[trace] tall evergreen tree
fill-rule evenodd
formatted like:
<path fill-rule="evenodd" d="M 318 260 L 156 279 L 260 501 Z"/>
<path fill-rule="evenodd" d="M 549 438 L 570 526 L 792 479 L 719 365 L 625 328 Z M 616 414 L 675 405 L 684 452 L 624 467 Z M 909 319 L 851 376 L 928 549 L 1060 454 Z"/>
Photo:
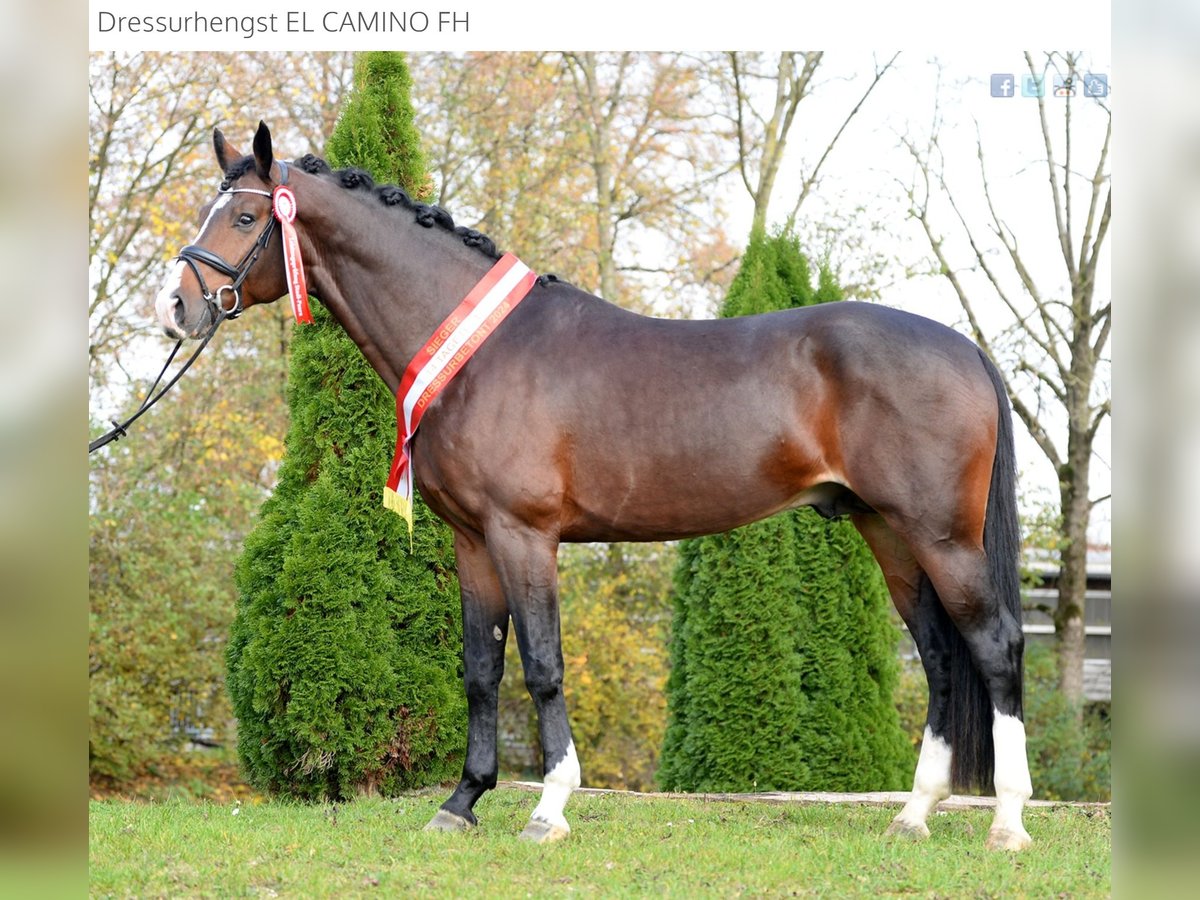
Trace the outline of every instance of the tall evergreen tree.
<path fill-rule="evenodd" d="M 313 302 L 314 325 L 297 327 L 293 341 L 288 389 L 291 421 L 278 483 L 245 547 L 237 569 L 239 604 L 227 652 L 228 684 L 239 726 L 239 754 L 247 779 L 265 790 L 316 799 L 338 799 L 365 792 L 389 792 L 455 778 L 461 766 L 467 715 L 461 685 L 461 616 L 450 532 L 418 501 L 412 547 L 404 521 L 382 507 L 382 493 L 395 443 L 395 399 L 327 310 Z M 401 53 L 366 53 L 356 61 L 354 90 L 325 151 L 332 166 L 358 166 L 421 197 L 428 182 L 411 111 L 409 70 Z"/>
<path fill-rule="evenodd" d="M 884 790 L 906 788 L 914 758 L 892 698 L 898 679 L 897 630 L 889 619 L 887 589 L 871 552 L 848 520 L 827 521 L 808 508 L 790 511 L 732 532 L 683 542 L 677 571 L 668 692 L 668 725 L 658 778 L 665 788 L 679 790 Z M 840 300 L 841 294 L 830 273 L 822 269 L 815 288 L 796 237 L 787 231 L 771 236 L 755 230 L 722 310 L 722 316 L 735 316 Z"/>

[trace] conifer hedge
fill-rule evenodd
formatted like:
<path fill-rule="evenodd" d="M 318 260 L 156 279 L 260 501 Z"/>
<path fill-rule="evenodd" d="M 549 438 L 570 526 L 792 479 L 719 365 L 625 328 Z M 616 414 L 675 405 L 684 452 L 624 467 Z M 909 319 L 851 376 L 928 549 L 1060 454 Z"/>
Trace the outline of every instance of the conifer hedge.
<path fill-rule="evenodd" d="M 666 789 L 694 791 L 811 790 L 853 791 L 906 789 L 911 778 L 915 753 L 900 724 L 893 698 L 899 675 L 896 651 L 898 632 L 889 617 L 886 585 L 869 549 L 848 520 L 827 521 L 805 507 L 723 534 L 682 542 L 676 575 L 668 699 L 668 722 L 658 779 Z M 822 269 L 815 286 L 796 237 L 787 231 L 773 235 L 753 234 L 721 313 L 735 316 L 839 300 L 842 294 L 828 271 Z"/>
<path fill-rule="evenodd" d="M 327 310 L 313 302 L 314 325 L 296 326 L 292 344 L 288 391 L 291 421 L 278 482 L 245 546 L 237 568 L 238 608 L 227 651 L 227 682 L 238 723 L 238 751 L 246 778 L 262 790 L 310 799 L 342 799 L 359 793 L 390 792 L 457 778 L 465 745 L 466 709 L 461 682 L 461 613 L 450 532 L 418 499 L 412 550 L 405 522 L 382 506 L 382 493 L 395 443 L 395 399 Z M 412 115 L 408 68 L 401 53 L 366 53 L 356 59 L 354 90 L 325 151 L 333 167 L 355 165 L 372 173 L 378 183 L 395 183 L 419 197 L 429 184 Z"/>

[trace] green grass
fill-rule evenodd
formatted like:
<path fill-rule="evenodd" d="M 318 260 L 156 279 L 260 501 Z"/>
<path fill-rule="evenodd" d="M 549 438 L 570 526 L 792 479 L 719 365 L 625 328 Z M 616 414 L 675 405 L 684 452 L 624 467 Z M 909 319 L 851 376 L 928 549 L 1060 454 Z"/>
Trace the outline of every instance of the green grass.
<path fill-rule="evenodd" d="M 895 810 L 868 807 L 778 805 L 577 794 L 566 809 L 574 832 L 562 843 L 536 847 L 516 839 L 536 801 L 536 795 L 504 788 L 486 796 L 477 807 L 482 826 L 466 834 L 422 832 L 443 794 L 424 792 L 394 800 L 370 799 L 344 805 L 308 806 L 276 801 L 235 805 L 174 801 L 154 804 L 96 800 L 90 807 L 90 895 L 94 897 L 317 897 L 598 896 L 749 896 L 1086 897 L 1110 895 L 1110 823 L 1107 810 L 1064 808 L 1027 810 L 1026 824 L 1036 846 L 1020 855 L 984 851 L 990 811 L 956 811 L 931 817 L 932 838 L 919 844 L 881 837 Z"/>

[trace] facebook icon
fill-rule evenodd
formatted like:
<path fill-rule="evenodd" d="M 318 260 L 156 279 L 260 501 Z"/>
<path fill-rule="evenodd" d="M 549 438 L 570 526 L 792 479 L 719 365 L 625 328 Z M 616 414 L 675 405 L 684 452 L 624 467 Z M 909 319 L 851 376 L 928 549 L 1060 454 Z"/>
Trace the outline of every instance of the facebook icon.
<path fill-rule="evenodd" d="M 1002 73 L 1002 74 L 991 74 L 991 97 L 1014 97 L 1014 89 L 1015 79 L 1012 74 Z"/>

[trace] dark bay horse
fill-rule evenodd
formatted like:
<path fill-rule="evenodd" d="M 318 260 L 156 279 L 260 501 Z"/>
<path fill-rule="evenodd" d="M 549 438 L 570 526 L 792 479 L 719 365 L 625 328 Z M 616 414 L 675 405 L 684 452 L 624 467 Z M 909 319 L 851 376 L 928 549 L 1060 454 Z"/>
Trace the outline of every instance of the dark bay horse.
<path fill-rule="evenodd" d="M 477 823 L 471 808 L 497 780 L 497 696 L 510 617 L 539 721 L 545 776 L 543 794 L 523 835 L 542 842 L 567 835 L 564 805 L 581 778 L 564 702 L 555 555 L 561 541 L 664 540 L 724 531 L 793 507 L 810 504 L 827 516 L 849 515 L 877 557 L 895 604 L 918 646 L 929 684 L 928 718 L 911 797 L 888 831 L 918 837 L 929 835 L 925 818 L 952 789 L 994 783 L 997 807 L 987 846 L 1017 850 L 1029 844 L 1021 809 L 1031 794 L 1022 711 L 1022 637 L 1017 574 L 1018 539 L 1011 413 L 998 373 L 973 342 L 930 320 L 878 306 L 846 302 L 721 321 L 669 321 L 634 315 L 556 279 L 541 278 L 430 406 L 410 445 L 414 479 L 426 503 L 453 528 L 462 599 L 469 736 L 462 780 L 428 826 L 452 831 Z M 357 170 L 334 171 L 314 156 L 283 165 L 274 157 L 269 130 L 261 123 L 248 156 L 234 151 L 216 131 L 214 147 L 225 181 L 203 212 L 201 230 L 156 301 L 160 323 L 173 337 L 199 336 L 227 309 L 273 301 L 288 292 L 279 228 L 273 231 L 271 189 L 287 179 L 298 209 L 295 222 L 310 294 L 326 305 L 394 393 L 408 364 L 441 322 L 491 269 L 499 256 L 489 240 Z"/>

